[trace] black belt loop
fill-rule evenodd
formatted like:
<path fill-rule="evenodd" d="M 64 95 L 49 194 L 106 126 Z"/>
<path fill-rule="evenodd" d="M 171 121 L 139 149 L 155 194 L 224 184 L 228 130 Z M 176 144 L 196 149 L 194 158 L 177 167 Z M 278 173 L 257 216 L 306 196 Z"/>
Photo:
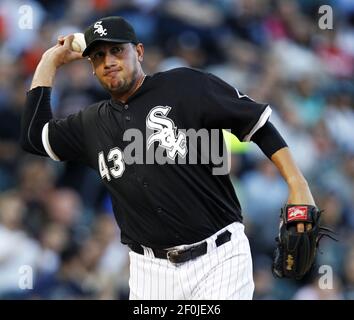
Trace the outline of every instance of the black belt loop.
<path fill-rule="evenodd" d="M 217 247 L 218 247 L 227 242 L 230 241 L 231 237 L 231 232 L 228 230 L 226 230 L 226 231 L 220 234 L 215 241 Z"/>
<path fill-rule="evenodd" d="M 152 250 L 154 254 L 155 258 L 166 259 L 175 264 L 187 262 L 188 261 L 194 259 L 207 253 L 207 240 L 197 245 L 184 250 L 182 249 L 173 249 L 169 250 L 153 249 Z M 219 234 L 215 242 L 216 246 L 218 247 L 227 242 L 231 240 L 231 231 L 227 230 Z M 144 255 L 144 250 L 142 246 L 138 244 L 129 244 L 130 249 L 136 253 Z"/>

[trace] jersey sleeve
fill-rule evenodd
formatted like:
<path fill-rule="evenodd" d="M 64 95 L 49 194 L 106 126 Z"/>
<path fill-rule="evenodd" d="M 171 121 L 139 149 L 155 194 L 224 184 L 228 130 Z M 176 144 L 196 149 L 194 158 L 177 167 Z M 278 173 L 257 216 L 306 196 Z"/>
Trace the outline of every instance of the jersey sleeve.
<path fill-rule="evenodd" d="M 210 129 L 231 129 L 231 132 L 236 135 L 240 141 L 249 141 L 254 133 L 265 124 L 270 116 L 272 110 L 268 104 L 262 104 L 256 102 L 219 78 L 211 74 L 208 74 L 204 77 L 202 110 L 201 109 L 203 126 Z"/>
<path fill-rule="evenodd" d="M 60 161 L 77 161 L 86 163 L 85 137 L 82 119 L 82 112 L 71 115 L 64 119 L 56 120 L 58 119 L 53 119 L 46 123 L 42 132 L 42 139 L 43 145 L 47 153 L 53 160 Z"/>

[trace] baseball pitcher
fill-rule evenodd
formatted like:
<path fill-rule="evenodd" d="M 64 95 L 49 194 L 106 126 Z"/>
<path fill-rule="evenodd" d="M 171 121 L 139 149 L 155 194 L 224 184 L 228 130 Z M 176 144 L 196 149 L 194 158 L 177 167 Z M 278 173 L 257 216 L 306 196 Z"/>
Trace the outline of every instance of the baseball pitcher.
<path fill-rule="evenodd" d="M 308 272 L 313 263 L 321 228 L 319 224 L 320 215 L 305 179 L 294 162 L 286 143 L 270 121 L 271 109 L 269 105 L 256 102 L 212 74 L 188 68 L 179 68 L 150 75 L 145 74 L 141 65 L 144 55 L 144 45 L 139 42 L 132 26 L 121 17 L 106 17 L 92 24 L 85 32 L 86 49 L 81 53 L 72 50 L 73 35 L 59 38 L 57 44 L 46 51 L 36 69 L 27 98 L 22 120 L 21 144 L 24 150 L 37 155 L 51 158 L 56 161 L 77 161 L 96 170 L 111 196 L 115 217 L 121 231 L 121 242 L 130 247 L 130 299 L 252 299 L 254 288 L 251 253 L 248 240 L 245 235 L 241 208 L 228 174 L 215 174 L 214 169 L 219 165 L 212 161 L 213 155 L 223 149 L 222 129 L 228 129 L 242 141 L 253 141 L 275 165 L 288 184 L 289 192 L 287 204 L 282 212 L 281 226 L 272 269 L 276 276 L 299 278 Z M 61 66 L 85 57 L 92 66 L 93 74 L 110 95 L 111 99 L 98 102 L 75 114 L 59 120 L 52 117 L 50 98 L 56 72 Z M 209 137 L 209 143 L 201 143 L 187 135 L 189 131 Z"/>

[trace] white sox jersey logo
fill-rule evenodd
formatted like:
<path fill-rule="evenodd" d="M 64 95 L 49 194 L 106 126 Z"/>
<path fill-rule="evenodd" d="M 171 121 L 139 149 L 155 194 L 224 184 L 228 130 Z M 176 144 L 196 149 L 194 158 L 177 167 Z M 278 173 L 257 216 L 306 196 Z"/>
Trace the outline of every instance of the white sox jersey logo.
<path fill-rule="evenodd" d="M 99 21 L 94 24 L 95 31 L 94 32 L 94 33 L 98 33 L 100 36 L 107 35 L 107 29 L 103 29 L 102 22 L 103 21 Z"/>
<path fill-rule="evenodd" d="M 146 123 L 147 127 L 157 132 L 151 134 L 147 140 L 147 149 L 156 141 L 158 141 L 160 146 L 167 150 L 167 155 L 170 159 L 174 160 L 177 154 L 184 158 L 187 153 L 186 138 L 186 134 L 182 132 L 178 132 L 176 127 L 173 121 L 169 118 L 167 116 L 171 109 L 171 107 L 167 106 L 155 106 L 149 113 L 146 119 Z"/>

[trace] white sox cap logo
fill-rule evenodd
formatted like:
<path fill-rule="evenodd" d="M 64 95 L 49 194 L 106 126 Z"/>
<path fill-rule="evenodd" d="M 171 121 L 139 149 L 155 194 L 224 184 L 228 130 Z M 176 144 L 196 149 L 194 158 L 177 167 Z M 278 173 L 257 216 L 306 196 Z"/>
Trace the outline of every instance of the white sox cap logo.
<path fill-rule="evenodd" d="M 99 33 L 100 37 L 101 36 L 107 35 L 107 29 L 103 29 L 102 22 L 103 21 L 99 21 L 94 24 L 95 31 L 93 32 L 95 33 Z"/>

